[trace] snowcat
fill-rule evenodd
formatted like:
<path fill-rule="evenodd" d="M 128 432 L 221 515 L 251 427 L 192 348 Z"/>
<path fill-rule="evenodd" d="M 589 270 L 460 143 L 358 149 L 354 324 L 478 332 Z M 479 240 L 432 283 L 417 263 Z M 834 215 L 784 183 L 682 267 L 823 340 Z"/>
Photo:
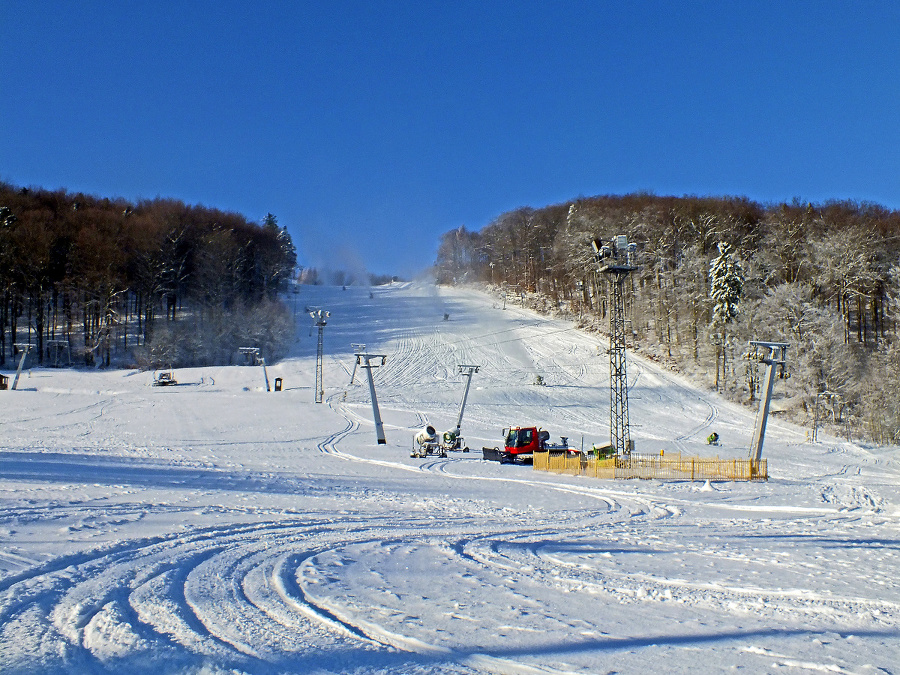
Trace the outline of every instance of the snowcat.
<path fill-rule="evenodd" d="M 561 443 L 549 443 L 550 433 L 537 427 L 512 427 L 503 430 L 504 446 L 502 450 L 498 447 L 483 447 L 483 459 L 503 463 L 529 463 L 533 461 L 534 452 L 549 451 L 565 451 L 571 453 L 579 453 L 580 451 L 569 446 L 567 437 L 561 437 Z"/>
<path fill-rule="evenodd" d="M 172 386 L 178 384 L 174 377 L 174 373 L 170 371 L 160 372 L 160 373 L 154 377 L 152 384 L 154 386 Z"/>

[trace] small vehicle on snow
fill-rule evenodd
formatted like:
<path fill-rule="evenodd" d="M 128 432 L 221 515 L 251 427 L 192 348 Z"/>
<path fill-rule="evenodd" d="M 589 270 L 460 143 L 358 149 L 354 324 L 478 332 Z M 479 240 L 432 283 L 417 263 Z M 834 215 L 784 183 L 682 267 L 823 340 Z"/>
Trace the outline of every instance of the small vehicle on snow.
<path fill-rule="evenodd" d="M 533 461 L 534 452 L 549 451 L 565 451 L 571 453 L 581 453 L 578 449 L 569 447 L 568 437 L 561 437 L 561 443 L 551 443 L 548 431 L 533 426 L 531 427 L 513 427 L 503 430 L 504 446 L 502 450 L 498 447 L 483 447 L 483 459 L 503 463 L 529 463 Z"/>
<path fill-rule="evenodd" d="M 177 385 L 177 381 L 175 380 L 174 375 L 171 371 L 165 371 L 159 373 L 154 379 L 153 386 L 166 386 Z"/>

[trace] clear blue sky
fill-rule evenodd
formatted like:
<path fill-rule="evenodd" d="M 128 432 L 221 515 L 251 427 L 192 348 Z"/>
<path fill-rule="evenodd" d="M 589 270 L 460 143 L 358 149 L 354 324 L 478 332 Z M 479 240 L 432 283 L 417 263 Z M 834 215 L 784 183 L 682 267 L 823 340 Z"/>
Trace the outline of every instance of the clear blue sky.
<path fill-rule="evenodd" d="M 0 0 L 0 181 L 130 199 L 169 197 L 240 213 L 255 221 L 272 211 L 291 232 L 303 264 L 367 267 L 371 272 L 409 275 L 433 263 L 440 234 L 461 225 L 478 230 L 502 212 L 521 206 L 543 206 L 585 196 L 646 190 L 657 194 L 744 195 L 759 201 L 857 199 L 900 209 L 900 2 L 887 1 L 627 1 L 559 2 L 530 0 L 368 1 L 78 1 Z"/>

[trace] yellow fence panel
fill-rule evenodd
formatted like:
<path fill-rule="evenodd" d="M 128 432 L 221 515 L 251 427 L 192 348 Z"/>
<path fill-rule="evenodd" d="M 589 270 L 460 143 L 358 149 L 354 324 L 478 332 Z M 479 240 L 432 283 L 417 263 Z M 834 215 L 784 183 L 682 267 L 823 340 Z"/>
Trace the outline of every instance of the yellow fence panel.
<path fill-rule="evenodd" d="M 675 480 L 751 481 L 768 479 L 767 460 L 729 459 L 655 455 L 639 455 L 633 454 L 605 459 L 600 459 L 577 453 L 553 452 L 539 452 L 534 454 L 533 467 L 538 470 L 571 475 L 580 475 L 608 479 L 629 479 L 633 478 Z"/>

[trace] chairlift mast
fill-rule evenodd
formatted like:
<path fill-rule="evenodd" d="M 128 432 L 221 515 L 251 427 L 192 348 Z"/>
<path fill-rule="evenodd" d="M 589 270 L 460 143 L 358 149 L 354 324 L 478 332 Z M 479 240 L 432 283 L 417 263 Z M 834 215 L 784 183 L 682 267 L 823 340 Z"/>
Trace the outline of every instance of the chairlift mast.
<path fill-rule="evenodd" d="M 355 353 L 363 353 L 366 349 L 366 345 L 361 343 L 351 343 Z M 359 364 L 358 358 L 354 365 L 353 370 L 351 374 L 351 378 L 349 384 L 352 385 L 354 384 L 355 376 L 356 371 Z"/>
<path fill-rule="evenodd" d="M 267 392 L 271 391 L 270 383 L 268 377 L 265 358 L 260 356 L 260 348 L 256 347 L 243 347 L 238 349 L 245 356 L 245 365 L 252 366 L 261 365 L 263 369 L 266 388 Z"/>
<path fill-rule="evenodd" d="M 376 395 L 372 370 L 379 365 L 384 365 L 386 361 L 386 355 L 362 353 L 355 354 L 357 365 L 367 371 L 370 394 L 373 410 L 373 418 L 376 430 L 376 436 L 378 445 L 386 444 L 386 440 L 382 421 Z M 373 365 L 371 363 L 371 359 L 380 359 L 382 363 Z"/>
<path fill-rule="evenodd" d="M 838 393 L 829 391 L 826 390 L 818 393 L 816 397 L 816 401 L 814 418 L 814 422 L 811 440 L 816 443 L 818 439 L 818 430 L 820 418 L 819 412 L 820 408 L 820 401 L 823 399 L 827 399 L 832 406 L 832 413 L 835 402 L 840 403 L 843 397 Z"/>
<path fill-rule="evenodd" d="M 21 355 L 14 380 L 11 390 L 16 390 L 25 359 L 30 351 L 36 347 L 36 345 L 27 343 L 15 343 L 14 347 L 20 351 Z"/>
<path fill-rule="evenodd" d="M 786 351 L 790 343 L 758 341 L 750 341 L 750 346 L 766 349 L 766 354 L 759 360 L 767 365 L 762 391 L 763 395 L 758 412 L 755 430 L 750 449 L 750 458 L 757 463 L 760 462 L 774 383 L 775 366 L 780 366 L 783 373 L 786 362 Z"/>
<path fill-rule="evenodd" d="M 71 365 L 71 351 L 69 339 L 52 339 L 46 341 L 49 353 L 51 357 L 53 367 L 59 367 L 62 365 L 60 361 L 63 356 L 67 359 L 67 365 Z"/>
<path fill-rule="evenodd" d="M 467 378 L 467 381 L 460 408 L 456 428 L 456 433 L 458 437 L 461 430 L 461 424 L 473 374 L 479 371 L 480 366 L 476 365 L 458 365 L 458 372 Z"/>

